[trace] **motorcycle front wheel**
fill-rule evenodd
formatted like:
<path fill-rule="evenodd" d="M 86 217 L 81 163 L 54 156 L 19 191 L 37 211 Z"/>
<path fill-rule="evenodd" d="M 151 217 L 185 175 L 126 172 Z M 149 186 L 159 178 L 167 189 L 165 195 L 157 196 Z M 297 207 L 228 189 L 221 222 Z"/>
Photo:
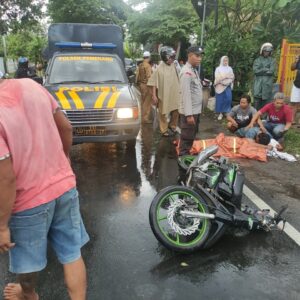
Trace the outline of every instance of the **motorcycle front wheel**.
<path fill-rule="evenodd" d="M 190 217 L 183 216 L 180 212 L 183 211 L 188 211 L 205 213 L 209 213 L 208 204 L 206 200 L 192 189 L 184 186 L 171 186 L 162 190 L 156 195 L 151 204 L 149 212 L 149 219 L 152 231 L 158 240 L 160 242 L 168 249 L 183 253 L 189 253 L 201 249 L 204 245 L 209 235 L 211 226 L 211 222 L 208 218 Z"/>

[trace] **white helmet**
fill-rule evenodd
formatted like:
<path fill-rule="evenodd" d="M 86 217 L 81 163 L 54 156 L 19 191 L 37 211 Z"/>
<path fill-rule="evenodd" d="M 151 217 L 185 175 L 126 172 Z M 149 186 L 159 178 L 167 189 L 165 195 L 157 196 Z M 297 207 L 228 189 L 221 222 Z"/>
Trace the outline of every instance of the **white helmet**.
<path fill-rule="evenodd" d="M 149 51 L 145 51 L 143 54 L 143 58 L 149 58 L 151 55 Z"/>
<path fill-rule="evenodd" d="M 273 45 L 270 43 L 265 43 L 261 46 L 260 53 L 262 56 L 262 53 L 264 50 L 270 52 L 274 51 L 273 50 Z"/>

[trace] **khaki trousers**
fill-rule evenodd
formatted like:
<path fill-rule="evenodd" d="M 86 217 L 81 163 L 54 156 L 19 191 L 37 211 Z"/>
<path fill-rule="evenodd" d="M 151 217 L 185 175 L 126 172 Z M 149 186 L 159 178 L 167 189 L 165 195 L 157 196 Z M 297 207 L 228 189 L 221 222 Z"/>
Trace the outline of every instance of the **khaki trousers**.
<path fill-rule="evenodd" d="M 142 121 L 146 121 L 146 122 L 150 120 L 151 108 L 151 104 L 152 98 L 150 89 L 152 88 L 147 86 L 147 84 L 141 83 L 140 83 L 141 99 L 141 105 L 142 117 Z"/>
<path fill-rule="evenodd" d="M 169 127 L 174 130 L 176 129 L 178 123 L 179 115 L 178 110 L 173 110 L 175 111 L 170 112 L 170 122 L 168 123 L 167 119 L 167 115 L 162 113 L 162 107 L 163 109 L 162 103 L 159 99 L 158 107 L 159 115 L 159 124 L 161 133 L 164 134 L 166 131 L 167 133 L 168 127 Z"/>

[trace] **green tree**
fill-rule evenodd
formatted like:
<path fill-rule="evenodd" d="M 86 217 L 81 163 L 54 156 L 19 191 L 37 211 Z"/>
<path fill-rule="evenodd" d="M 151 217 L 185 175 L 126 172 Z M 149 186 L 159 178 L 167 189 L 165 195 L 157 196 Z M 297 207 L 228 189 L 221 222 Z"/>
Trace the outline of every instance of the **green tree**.
<path fill-rule="evenodd" d="M 267 41 L 265 40 L 272 42 L 275 46 L 280 46 L 283 38 L 287 38 L 288 40 L 296 42 L 300 42 L 300 0 L 283 0 L 279 1 L 273 1 L 273 5 L 272 5 L 263 13 L 258 21 L 254 23 L 253 30 L 254 37 L 258 39 L 260 42 Z"/>
<path fill-rule="evenodd" d="M 266 42 L 271 42 L 275 48 L 275 55 L 280 48 L 281 42 L 283 38 L 300 41 L 299 13 L 300 7 L 300 0 L 266 0 L 262 1 L 258 0 L 219 0 L 219 22 L 217 27 L 215 26 L 213 13 L 207 20 L 206 25 L 205 45 L 206 55 L 203 63 L 208 71 L 209 77 L 213 78 L 213 72 L 218 63 L 221 56 L 228 55 L 230 59 L 230 63 L 234 70 L 236 77 L 236 81 L 235 90 L 242 92 L 248 91 L 251 87 L 252 77 L 252 66 L 254 58 L 258 55 L 261 45 Z"/>
<path fill-rule="evenodd" d="M 131 58 L 134 59 L 141 58 L 142 56 L 142 51 L 140 46 L 139 45 L 139 44 L 132 42 L 127 39 L 126 39 L 124 43 L 124 49 L 125 57 Z"/>
<path fill-rule="evenodd" d="M 48 7 L 48 12 L 51 18 L 54 23 L 64 23 L 68 22 L 73 23 L 103 23 L 101 24 L 112 23 L 122 25 L 124 24 L 127 18 L 127 15 L 130 11 L 130 7 L 122 1 L 114 0 L 63 0 L 65 1 L 57 0 L 49 0 Z"/>
<path fill-rule="evenodd" d="M 0 0 L 0 34 L 4 34 L 10 31 L 16 32 L 20 29 L 38 24 L 39 20 L 43 16 L 42 9 L 44 1 L 40 0 L 34 0 L 36 1 L 28 0 Z"/>
<path fill-rule="evenodd" d="M 16 59 L 21 56 L 27 56 L 31 62 L 42 62 L 42 50 L 46 47 L 47 41 L 45 36 L 42 32 L 34 31 L 24 30 L 16 33 L 12 33 L 7 36 L 7 53 L 9 58 Z"/>
<path fill-rule="evenodd" d="M 199 19 L 190 1 L 174 0 L 167 0 L 161 1 L 159 0 L 147 1 L 147 6 L 144 10 L 132 13 L 128 21 L 129 30 L 133 41 L 144 44 L 150 43 L 157 44 L 161 43 L 176 46 L 181 41 L 189 40 L 190 35 L 195 33 L 199 24 Z M 138 1 L 134 1 L 134 4 L 138 4 Z M 139 1 L 141 3 L 146 1 Z"/>

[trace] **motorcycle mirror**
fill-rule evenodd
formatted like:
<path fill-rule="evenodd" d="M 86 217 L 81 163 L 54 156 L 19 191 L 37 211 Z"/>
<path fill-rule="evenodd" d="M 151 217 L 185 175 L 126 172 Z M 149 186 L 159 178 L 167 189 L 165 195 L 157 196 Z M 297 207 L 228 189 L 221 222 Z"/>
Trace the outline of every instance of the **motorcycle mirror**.
<path fill-rule="evenodd" d="M 197 166 L 198 165 L 202 165 L 200 164 L 206 160 L 206 159 L 210 157 L 216 153 L 217 153 L 219 147 L 216 145 L 212 145 L 199 153 L 196 159 L 194 159 L 192 163 L 190 165 L 187 171 L 187 173 L 189 173 L 191 169 Z"/>

